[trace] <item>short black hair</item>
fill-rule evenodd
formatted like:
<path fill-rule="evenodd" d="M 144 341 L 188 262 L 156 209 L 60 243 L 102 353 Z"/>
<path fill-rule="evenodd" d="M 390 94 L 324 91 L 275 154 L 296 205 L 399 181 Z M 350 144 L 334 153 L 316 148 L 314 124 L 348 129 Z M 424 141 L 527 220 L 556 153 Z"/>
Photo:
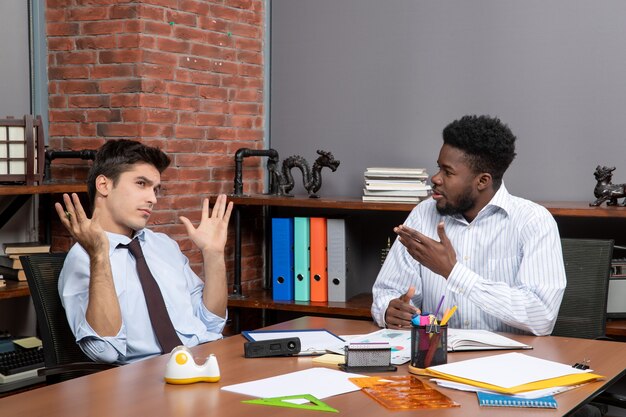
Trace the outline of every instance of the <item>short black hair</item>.
<path fill-rule="evenodd" d="M 148 146 L 137 141 L 121 139 L 119 140 L 110 140 L 100 147 L 96 155 L 94 162 L 89 172 L 87 180 L 89 201 L 93 209 L 96 193 L 96 180 L 98 176 L 103 175 L 113 180 L 113 184 L 116 184 L 121 174 L 130 170 L 133 165 L 139 163 L 146 163 L 152 165 L 161 173 L 168 167 L 171 161 L 169 157 L 159 148 Z"/>
<path fill-rule="evenodd" d="M 443 143 L 463 151 L 467 156 L 470 167 L 475 173 L 486 172 L 491 174 L 495 190 L 499 188 L 504 174 L 516 156 L 515 149 L 515 137 L 509 127 L 497 118 L 486 115 L 466 115 L 446 126 L 443 131 Z"/>

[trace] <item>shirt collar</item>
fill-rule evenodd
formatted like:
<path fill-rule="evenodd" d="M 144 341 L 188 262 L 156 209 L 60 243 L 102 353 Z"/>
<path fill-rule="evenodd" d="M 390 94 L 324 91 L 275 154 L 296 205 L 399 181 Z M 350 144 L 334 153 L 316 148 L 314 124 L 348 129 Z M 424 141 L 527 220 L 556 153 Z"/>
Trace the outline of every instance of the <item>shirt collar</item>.
<path fill-rule="evenodd" d="M 509 193 L 503 182 L 498 190 L 486 206 L 481 211 L 485 210 L 488 206 L 492 210 L 502 209 L 507 215 L 511 211 L 512 205 L 512 197 Z"/>
<path fill-rule="evenodd" d="M 132 239 L 125 235 L 110 232 L 106 232 L 109 240 L 109 244 L 110 248 L 109 249 L 110 254 L 117 248 L 119 244 L 128 245 Z M 141 229 L 135 233 L 133 238 L 137 238 L 141 241 L 145 241 L 145 229 Z"/>

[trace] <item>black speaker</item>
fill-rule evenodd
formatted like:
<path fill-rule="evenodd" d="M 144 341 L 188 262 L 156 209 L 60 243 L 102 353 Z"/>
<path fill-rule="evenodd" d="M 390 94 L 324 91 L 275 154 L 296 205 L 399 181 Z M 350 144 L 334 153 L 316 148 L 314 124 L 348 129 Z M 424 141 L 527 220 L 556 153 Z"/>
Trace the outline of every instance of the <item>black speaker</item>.
<path fill-rule="evenodd" d="M 296 337 L 289 338 L 275 339 L 261 341 L 252 341 L 244 343 L 244 356 L 247 358 L 268 357 L 277 356 L 288 356 L 300 353 L 301 347 L 300 339 Z"/>

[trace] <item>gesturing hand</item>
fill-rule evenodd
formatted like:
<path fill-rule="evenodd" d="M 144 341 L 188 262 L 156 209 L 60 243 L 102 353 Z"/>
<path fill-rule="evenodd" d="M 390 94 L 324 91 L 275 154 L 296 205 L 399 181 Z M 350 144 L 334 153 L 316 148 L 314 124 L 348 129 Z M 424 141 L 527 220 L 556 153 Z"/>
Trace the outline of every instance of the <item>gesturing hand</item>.
<path fill-rule="evenodd" d="M 227 230 L 229 221 L 233 206 L 232 202 L 226 204 L 227 199 L 225 194 L 221 194 L 217 198 L 209 216 L 209 202 L 208 198 L 203 201 L 202 211 L 200 223 L 196 229 L 189 219 L 183 216 L 178 217 L 184 225 L 190 238 L 194 243 L 205 255 L 218 254 L 223 254 L 227 238 Z"/>
<path fill-rule="evenodd" d="M 67 194 L 63 194 L 63 199 L 65 206 L 65 210 L 60 203 L 55 203 L 55 208 L 61 222 L 66 228 L 74 239 L 85 249 L 90 256 L 100 253 L 108 253 L 109 244 L 104 230 L 99 223 L 97 215 L 98 211 L 96 206 L 91 219 L 86 215 L 79 198 L 77 194 L 73 193 L 71 197 Z"/>
<path fill-rule="evenodd" d="M 426 267 L 435 273 L 447 278 L 451 272 L 456 262 L 456 253 L 445 233 L 444 223 L 442 222 L 437 225 L 437 230 L 440 241 L 436 241 L 409 227 L 401 225 L 393 229 L 398 234 L 400 242 L 405 246 L 412 257 Z"/>
<path fill-rule="evenodd" d="M 419 314 L 420 310 L 409 303 L 415 292 L 415 287 L 410 287 L 407 292 L 400 297 L 396 299 L 391 300 L 385 313 L 385 322 L 388 328 L 395 329 L 406 328 L 411 326 L 411 319 L 414 314 Z"/>

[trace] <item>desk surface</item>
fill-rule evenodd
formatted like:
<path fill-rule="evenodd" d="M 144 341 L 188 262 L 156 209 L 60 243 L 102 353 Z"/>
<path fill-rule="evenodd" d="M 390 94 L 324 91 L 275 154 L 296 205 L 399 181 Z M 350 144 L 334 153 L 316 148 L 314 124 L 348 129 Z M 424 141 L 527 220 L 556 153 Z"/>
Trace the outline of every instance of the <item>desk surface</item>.
<path fill-rule="evenodd" d="M 248 397 L 220 390 L 221 386 L 274 376 L 312 367 L 311 357 L 243 359 L 244 337 L 237 335 L 226 339 L 193 348 L 195 357 L 202 358 L 213 352 L 217 356 L 222 377 L 219 383 L 201 383 L 189 385 L 168 385 L 163 382 L 163 375 L 168 355 L 158 357 L 65 382 L 14 395 L 0 400 L 0 405 L 3 415 L 50 416 L 84 415 L 109 417 L 114 416 L 197 416 L 209 415 L 227 417 L 258 415 L 287 416 L 312 416 L 312 411 L 244 404 L 240 402 Z M 514 336 L 519 340 L 532 345 L 534 349 L 523 353 L 563 363 L 575 363 L 585 358 L 590 359 L 594 371 L 607 377 L 604 381 L 594 382 L 557 396 L 559 407 L 555 410 L 520 408 L 506 408 L 506 416 L 561 416 L 572 410 L 603 389 L 622 374 L 626 368 L 626 343 L 553 337 Z M 322 400 L 346 416 L 403 416 L 416 411 L 389 411 L 359 391 Z M 326 328 L 338 334 L 362 334 L 378 329 L 372 322 L 314 317 L 305 317 L 270 327 L 276 329 Z M 462 405 L 460 408 L 418 411 L 421 416 L 502 416 L 504 411 L 499 408 L 479 408 L 475 394 L 440 388 L 444 393 Z M 449 353 L 449 362 L 483 356 L 485 352 Z M 402 365 L 394 375 L 407 374 L 407 365 Z"/>

